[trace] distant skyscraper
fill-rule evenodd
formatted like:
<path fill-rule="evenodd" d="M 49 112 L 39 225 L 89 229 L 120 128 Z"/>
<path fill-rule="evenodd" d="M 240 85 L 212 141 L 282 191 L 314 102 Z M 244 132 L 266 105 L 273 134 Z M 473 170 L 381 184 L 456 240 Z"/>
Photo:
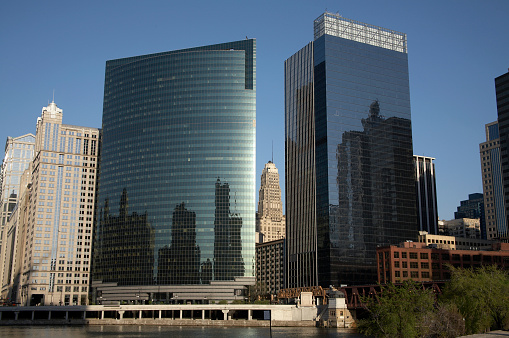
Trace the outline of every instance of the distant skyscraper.
<path fill-rule="evenodd" d="M 1 195 L 0 204 L 0 231 L 4 227 L 10 214 L 14 208 L 18 200 L 20 180 L 23 173 L 28 167 L 34 156 L 34 151 L 35 137 L 32 133 L 13 138 L 8 136 L 5 146 L 5 156 L 2 163 L 0 178 L 0 191 Z M 0 247 L 3 239 L 0 235 Z"/>
<path fill-rule="evenodd" d="M 78 305 L 88 304 L 91 254 L 96 180 L 97 176 L 96 168 L 99 148 L 99 130 L 94 128 L 74 126 L 62 124 L 62 110 L 53 102 L 42 109 L 42 116 L 37 119 L 35 142 L 35 155 L 23 187 L 25 191 L 22 203 L 17 206 L 16 213 L 25 213 L 19 216 L 13 221 L 31 231 L 15 230 L 24 236 L 21 242 L 12 236 L 13 242 L 21 246 L 11 246 L 11 256 L 15 256 L 17 250 L 23 250 L 23 260 L 17 260 L 22 267 L 13 265 L 17 261 L 12 258 L 10 272 L 18 271 L 18 277 L 9 280 L 11 290 L 20 290 L 18 301 L 25 305 L 73 304 Z"/>
<path fill-rule="evenodd" d="M 314 21 L 315 40 L 285 61 L 286 202 L 287 230 L 287 287 L 320 286 L 377 282 L 376 247 L 385 244 L 398 244 L 403 241 L 417 238 L 418 229 L 416 211 L 406 34 L 344 18 L 339 15 L 326 12 Z"/>
<path fill-rule="evenodd" d="M 5 229 L 8 219 L 19 200 L 19 195 L 20 183 L 23 173 L 28 167 L 34 155 L 34 149 L 35 137 L 32 133 L 16 137 L 7 137 L 5 148 L 5 153 L 0 170 L 0 289 L 3 284 L 3 272 L 6 267 L 2 268 L 2 261 L 6 252 L 4 246 L 7 235 L 7 229 Z"/>
<path fill-rule="evenodd" d="M 506 220 L 506 228 L 499 229 L 499 236 L 509 240 L 509 234 L 507 226 L 509 223 L 509 71 L 495 79 L 496 98 L 497 102 L 498 122 L 501 162 L 504 199 L 504 204 Z"/>
<path fill-rule="evenodd" d="M 468 200 L 460 201 L 460 206 L 457 207 L 457 210 L 454 214 L 454 218 L 457 219 L 467 218 L 474 219 L 479 219 L 480 225 L 480 238 L 486 239 L 485 211 L 483 194 L 479 193 L 473 193 L 468 196 Z"/>
<path fill-rule="evenodd" d="M 437 204 L 436 185 L 435 166 L 433 160 L 435 158 L 422 156 L 414 155 L 414 164 L 416 176 L 417 213 L 420 231 L 425 231 L 431 234 L 438 234 L 438 217 Z"/>
<path fill-rule="evenodd" d="M 496 121 L 486 125 L 486 142 L 479 144 L 483 185 L 484 205 L 485 214 L 484 221 L 481 226 L 481 235 L 483 239 L 494 239 L 499 237 L 499 234 L 507 234 L 507 223 L 506 210 L 504 206 L 504 188 L 502 180 L 502 175 L 500 149 L 500 142 L 498 126 L 498 122 Z"/>
<path fill-rule="evenodd" d="M 247 286 L 255 283 L 255 167 L 256 103 L 256 42 L 253 38 L 240 41 L 113 60 L 106 62 L 104 98 L 101 173 L 98 195 L 97 235 L 95 240 L 93 282 L 98 300 L 116 300 L 145 301 L 149 299 L 170 300 L 214 299 L 243 299 Z M 129 243 L 146 253 L 135 253 L 124 243 Z M 120 268 L 119 261 L 128 269 Z M 123 233 L 114 229 L 127 229 Z"/>
<path fill-rule="evenodd" d="M 281 191 L 279 181 L 279 175 L 278 170 L 273 162 L 269 161 L 265 166 L 262 172 L 261 179 L 261 183 L 259 193 L 258 209 L 256 223 L 256 231 L 262 234 L 263 240 L 265 242 L 271 241 L 283 238 L 285 237 L 285 216 L 283 215 L 283 211 L 281 197 Z"/>

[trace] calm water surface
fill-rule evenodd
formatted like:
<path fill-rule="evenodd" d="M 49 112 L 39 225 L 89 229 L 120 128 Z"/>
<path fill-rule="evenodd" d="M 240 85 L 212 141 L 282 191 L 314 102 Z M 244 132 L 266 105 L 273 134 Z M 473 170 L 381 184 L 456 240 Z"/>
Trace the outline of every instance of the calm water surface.
<path fill-rule="evenodd" d="M 69 337 L 73 338 L 124 337 L 217 337 L 270 337 L 270 328 L 252 327 L 243 328 L 233 327 L 183 327 L 161 326 L 108 326 L 103 326 L 5 326 L 0 327 L 0 337 L 21 337 L 54 338 Z M 272 328 L 272 337 L 327 337 L 360 338 L 365 336 L 356 334 L 346 333 L 341 333 L 334 329 L 308 328 L 309 327 L 300 328 L 294 327 L 286 328 Z"/>

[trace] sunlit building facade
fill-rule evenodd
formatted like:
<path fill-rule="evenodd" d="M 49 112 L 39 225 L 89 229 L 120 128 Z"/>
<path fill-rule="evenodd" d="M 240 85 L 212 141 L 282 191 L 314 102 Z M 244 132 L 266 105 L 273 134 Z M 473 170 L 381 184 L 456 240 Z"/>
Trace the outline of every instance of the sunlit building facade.
<path fill-rule="evenodd" d="M 41 116 L 37 119 L 35 141 L 35 154 L 29 171 L 24 178 L 22 202 L 16 206 L 16 218 L 11 217 L 8 236 L 11 240 L 9 271 L 12 275 L 8 280 L 8 292 L 22 305 L 89 305 L 89 288 L 95 195 L 100 138 L 98 129 L 63 124 L 63 111 L 53 102 L 43 108 Z"/>
<path fill-rule="evenodd" d="M 380 245 L 398 244 L 402 241 L 417 238 L 416 203 L 412 140 L 406 34 L 344 18 L 338 15 L 326 12 L 314 21 L 315 40 L 285 61 L 286 208 L 287 226 L 286 287 L 323 286 L 377 282 L 376 247 Z"/>
<path fill-rule="evenodd" d="M 144 301 L 155 300 L 168 302 L 243 299 L 248 286 L 255 282 L 255 145 L 256 111 L 256 40 L 249 39 L 240 41 L 113 60 L 106 62 L 103 116 L 103 131 L 93 278 L 97 302 L 116 301 Z"/>
<path fill-rule="evenodd" d="M 258 210 L 256 220 L 256 231 L 261 234 L 262 242 L 267 242 L 281 239 L 285 237 L 286 231 L 286 226 L 285 217 L 283 214 L 283 209 L 281 197 L 281 191 L 279 181 L 279 175 L 278 170 L 273 162 L 269 161 L 265 166 L 262 172 L 259 193 Z"/>
<path fill-rule="evenodd" d="M 507 234 L 507 222 L 506 211 L 504 203 L 504 188 L 502 178 L 502 174 L 500 150 L 500 141 L 498 125 L 497 121 L 485 125 L 486 135 L 486 141 L 479 145 L 481 164 L 481 171 L 483 184 L 484 214 L 484 222 L 481 222 L 481 233 L 483 239 L 494 239 Z"/>

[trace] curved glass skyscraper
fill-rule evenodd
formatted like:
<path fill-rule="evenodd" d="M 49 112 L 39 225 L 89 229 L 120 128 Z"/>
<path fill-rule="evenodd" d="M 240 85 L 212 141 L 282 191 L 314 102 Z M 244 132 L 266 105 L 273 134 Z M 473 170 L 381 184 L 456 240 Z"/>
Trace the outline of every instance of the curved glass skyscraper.
<path fill-rule="evenodd" d="M 208 294 L 210 299 L 234 299 L 243 296 L 245 285 L 254 284 L 255 184 L 256 62 L 256 41 L 252 39 L 234 42 L 108 61 L 106 65 L 103 116 L 103 126 L 93 278 L 99 299 L 129 300 L 142 298 L 148 300 L 204 299 Z M 222 285 L 222 290 L 210 297 L 217 285 Z"/>

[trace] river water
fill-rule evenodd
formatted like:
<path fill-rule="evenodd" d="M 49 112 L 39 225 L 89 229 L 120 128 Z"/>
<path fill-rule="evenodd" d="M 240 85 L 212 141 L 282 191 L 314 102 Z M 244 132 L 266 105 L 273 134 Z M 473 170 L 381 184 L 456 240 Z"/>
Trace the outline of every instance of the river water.
<path fill-rule="evenodd" d="M 328 329 L 309 327 L 276 327 L 271 329 L 264 327 L 191 327 L 161 326 L 138 326 L 130 325 L 126 326 L 114 325 L 94 326 L 4 326 L 0 327 L 0 337 L 16 337 L 59 338 L 67 337 L 76 338 L 91 338 L 106 337 L 110 338 L 121 337 L 163 337 L 167 338 L 184 337 L 219 337 L 223 338 L 232 337 L 290 337 L 294 338 L 299 337 L 327 337 L 360 338 L 364 337 L 363 335 L 348 333 L 343 333 L 335 329 Z"/>

